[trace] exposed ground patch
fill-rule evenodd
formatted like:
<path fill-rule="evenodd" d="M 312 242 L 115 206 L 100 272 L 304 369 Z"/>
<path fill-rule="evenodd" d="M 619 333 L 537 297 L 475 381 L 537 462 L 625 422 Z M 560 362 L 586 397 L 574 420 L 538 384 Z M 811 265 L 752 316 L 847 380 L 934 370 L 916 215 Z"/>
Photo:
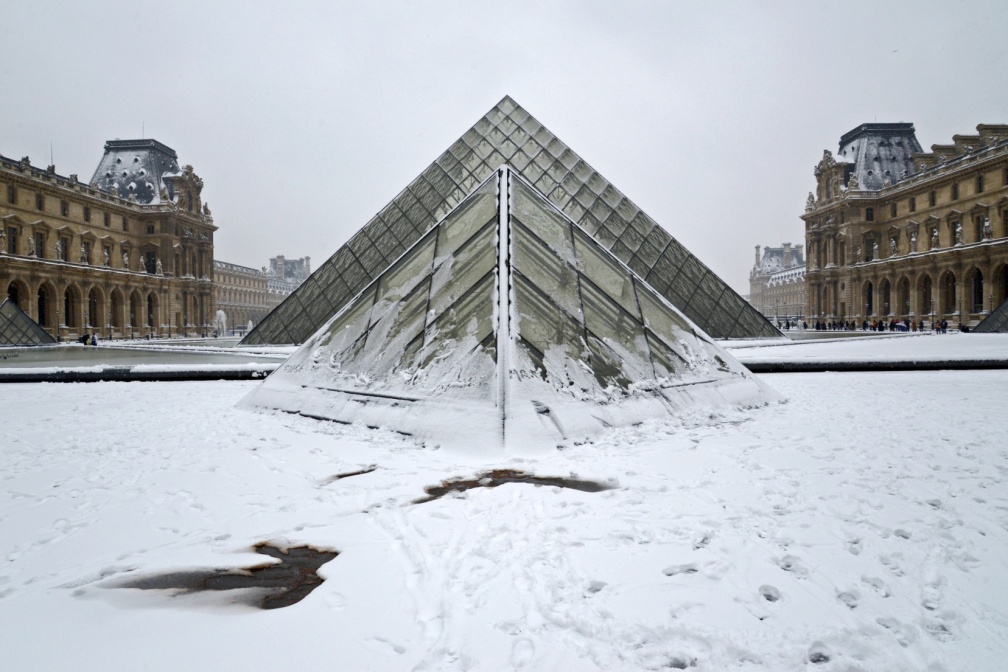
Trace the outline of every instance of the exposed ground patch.
<path fill-rule="evenodd" d="M 377 469 L 377 465 L 372 465 L 366 468 L 354 471 L 336 474 L 320 481 L 319 484 L 322 487 L 329 485 L 339 480 L 350 477 L 372 473 Z"/>
<path fill-rule="evenodd" d="M 551 486 L 571 489 L 587 492 L 598 492 L 619 487 L 615 481 L 605 482 L 563 477 L 542 477 L 511 469 L 496 469 L 479 474 L 472 478 L 465 479 L 461 478 L 442 481 L 440 485 L 424 487 L 427 496 L 414 500 L 415 504 L 424 503 L 437 499 L 449 493 L 466 491 L 475 488 L 494 488 L 507 483 L 520 483 L 541 486 Z"/>
<path fill-rule="evenodd" d="M 268 543 L 260 543 L 253 547 L 256 552 L 280 560 L 279 564 L 259 565 L 247 568 L 202 570 L 175 572 L 138 578 L 120 584 L 116 587 L 149 590 L 178 590 L 185 594 L 204 591 L 242 590 L 235 600 L 263 609 L 272 609 L 290 606 L 302 600 L 324 580 L 316 572 L 322 565 L 337 557 L 338 551 L 317 549 L 309 546 L 298 546 L 284 549 Z"/>

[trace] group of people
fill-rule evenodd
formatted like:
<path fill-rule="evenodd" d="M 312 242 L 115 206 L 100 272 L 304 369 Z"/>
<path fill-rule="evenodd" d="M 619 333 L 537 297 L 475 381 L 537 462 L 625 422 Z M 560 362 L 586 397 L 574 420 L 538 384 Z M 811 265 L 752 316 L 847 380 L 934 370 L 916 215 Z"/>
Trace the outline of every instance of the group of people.
<path fill-rule="evenodd" d="M 881 320 L 863 320 L 860 326 L 860 331 L 893 332 L 923 332 L 928 331 L 924 318 L 919 321 L 906 319 L 901 321 L 891 318 L 888 322 Z M 855 320 L 845 321 L 835 321 L 815 320 L 813 327 L 815 331 L 855 331 L 859 329 Z M 949 323 L 945 320 L 932 320 L 930 330 L 935 333 L 947 333 Z M 969 329 L 961 324 L 959 330 L 965 333 Z M 806 324 L 802 321 L 802 328 L 808 329 Z"/>
<path fill-rule="evenodd" d="M 77 339 L 81 344 L 86 345 L 97 346 L 97 336 L 93 333 L 89 334 L 85 332 Z"/>

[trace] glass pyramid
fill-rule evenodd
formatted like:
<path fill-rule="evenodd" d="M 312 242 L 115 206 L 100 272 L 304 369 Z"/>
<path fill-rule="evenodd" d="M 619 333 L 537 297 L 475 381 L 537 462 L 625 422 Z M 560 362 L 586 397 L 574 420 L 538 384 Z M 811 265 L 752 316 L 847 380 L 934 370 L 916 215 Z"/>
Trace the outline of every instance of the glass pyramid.
<path fill-rule="evenodd" d="M 0 305 L 0 346 L 28 346 L 51 345 L 57 343 L 53 337 L 19 308 L 11 299 L 5 299 Z"/>
<path fill-rule="evenodd" d="M 502 165 L 507 165 L 579 226 L 600 245 L 645 280 L 703 330 L 715 338 L 752 338 L 780 336 L 775 327 L 624 195 L 514 101 L 506 96 L 424 171 L 244 338 L 242 344 L 302 343 L 324 323 L 329 316 L 373 280 Z"/>
<path fill-rule="evenodd" d="M 977 325 L 972 330 L 977 333 L 1008 333 L 1008 300 L 1005 300 L 1001 305 L 992 312 Z"/>
<path fill-rule="evenodd" d="M 775 395 L 637 275 L 514 171 L 503 166 L 343 307 L 243 402 L 315 417 L 385 427 L 441 443 L 553 446 L 589 437 L 608 426 L 631 423 L 698 403 L 762 403 Z"/>

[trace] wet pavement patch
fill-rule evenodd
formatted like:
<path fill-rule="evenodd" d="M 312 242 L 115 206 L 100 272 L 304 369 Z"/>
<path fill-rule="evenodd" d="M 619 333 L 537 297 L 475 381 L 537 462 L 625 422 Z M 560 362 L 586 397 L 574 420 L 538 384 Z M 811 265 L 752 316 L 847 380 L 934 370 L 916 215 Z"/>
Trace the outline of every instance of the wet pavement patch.
<path fill-rule="evenodd" d="M 235 600 L 263 609 L 272 609 L 290 606 L 300 601 L 324 581 L 316 572 L 321 566 L 337 557 L 338 551 L 318 549 L 308 546 L 283 548 L 267 543 L 260 543 L 252 548 L 258 553 L 280 560 L 276 563 L 245 568 L 183 571 L 142 577 L 122 583 L 116 587 L 146 590 L 175 590 L 184 595 L 204 591 L 241 590 Z"/>
<path fill-rule="evenodd" d="M 507 483 L 521 483 L 539 486 L 551 486 L 571 489 L 587 492 L 598 492 L 616 488 L 618 484 L 614 481 L 604 482 L 563 477 L 542 477 L 511 469 L 497 469 L 488 471 L 468 479 L 461 478 L 442 481 L 440 485 L 424 487 L 427 496 L 412 501 L 416 504 L 429 502 L 442 497 L 446 494 L 460 492 L 476 488 L 494 488 Z"/>

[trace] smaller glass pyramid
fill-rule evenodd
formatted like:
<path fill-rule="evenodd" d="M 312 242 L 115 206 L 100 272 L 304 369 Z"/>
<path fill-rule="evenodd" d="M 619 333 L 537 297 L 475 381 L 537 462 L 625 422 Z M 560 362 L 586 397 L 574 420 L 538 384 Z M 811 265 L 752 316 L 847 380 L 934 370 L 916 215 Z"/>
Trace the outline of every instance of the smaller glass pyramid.
<path fill-rule="evenodd" d="M 972 330 L 977 333 L 1008 333 L 1008 298 L 1001 305 L 992 312 L 975 327 Z"/>
<path fill-rule="evenodd" d="M 761 403 L 775 396 L 658 293 L 517 174 L 503 165 L 322 327 L 244 402 L 301 413 L 309 416 L 389 428 L 441 443 L 464 443 L 478 447 L 553 446 L 589 437 L 608 426 L 632 423 L 694 403 Z"/>
<path fill-rule="evenodd" d="M 0 346 L 28 346 L 51 345 L 56 343 L 55 339 L 46 331 L 26 314 L 10 299 L 5 299 L 0 305 Z"/>

